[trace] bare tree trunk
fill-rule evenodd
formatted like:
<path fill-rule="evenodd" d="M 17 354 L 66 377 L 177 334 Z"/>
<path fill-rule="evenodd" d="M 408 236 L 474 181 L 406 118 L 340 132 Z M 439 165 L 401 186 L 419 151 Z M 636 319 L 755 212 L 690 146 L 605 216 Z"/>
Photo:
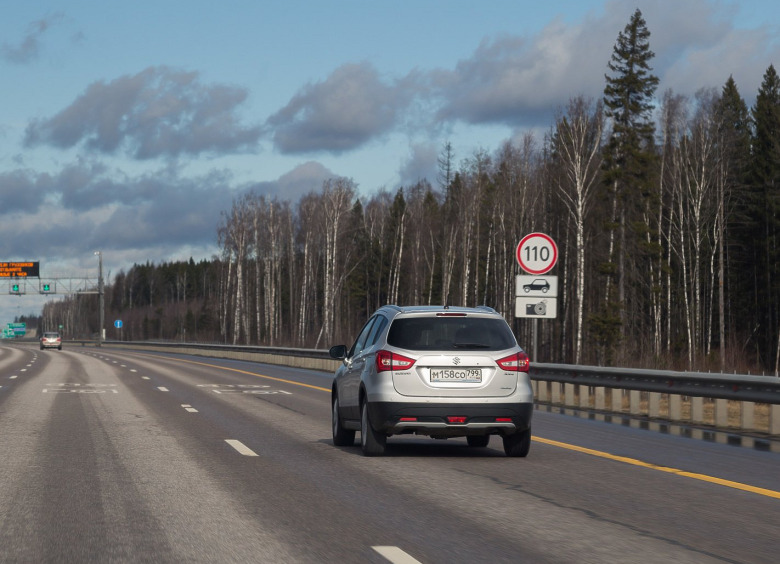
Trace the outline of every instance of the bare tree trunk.
<path fill-rule="evenodd" d="M 323 324 L 315 346 L 318 347 L 323 338 L 327 343 L 333 338 L 334 328 L 336 293 L 340 288 L 346 274 L 344 270 L 340 268 L 339 243 L 344 228 L 342 224 L 344 216 L 349 210 L 354 194 L 354 190 L 350 182 L 345 179 L 338 179 L 334 182 L 330 180 L 325 182 L 323 190 L 323 205 L 321 210 L 325 223 L 325 257 L 323 295 Z"/>
<path fill-rule="evenodd" d="M 601 106 L 597 104 L 594 109 L 583 97 L 570 100 L 567 117 L 557 119 L 555 143 L 563 171 L 563 176 L 558 185 L 558 191 L 569 213 L 569 218 L 574 225 L 576 283 L 575 292 L 575 320 L 574 363 L 578 364 L 581 358 L 584 320 L 584 308 L 586 284 L 586 257 L 585 228 L 602 162 L 602 153 L 604 122 Z M 610 238 L 610 257 L 612 252 L 613 231 Z M 609 281 L 605 292 L 609 298 Z"/>

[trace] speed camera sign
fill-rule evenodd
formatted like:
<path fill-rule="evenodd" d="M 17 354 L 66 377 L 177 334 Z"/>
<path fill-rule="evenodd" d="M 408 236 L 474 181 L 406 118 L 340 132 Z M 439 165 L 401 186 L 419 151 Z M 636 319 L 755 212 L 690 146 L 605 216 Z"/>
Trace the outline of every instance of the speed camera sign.
<path fill-rule="evenodd" d="M 547 273 L 553 268 L 557 261 L 558 255 L 558 250 L 556 245 L 552 238 L 545 234 L 541 233 L 531 233 L 522 238 L 516 249 L 516 258 L 521 268 L 528 273 L 532 275 L 541 275 Z"/>

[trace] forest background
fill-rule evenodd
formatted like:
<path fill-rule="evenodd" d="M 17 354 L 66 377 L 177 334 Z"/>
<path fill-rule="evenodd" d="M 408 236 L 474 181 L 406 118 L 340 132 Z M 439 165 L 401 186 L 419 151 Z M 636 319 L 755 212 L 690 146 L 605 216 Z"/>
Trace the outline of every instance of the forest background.
<path fill-rule="evenodd" d="M 167 340 L 319 348 L 350 342 L 372 311 L 383 304 L 489 305 L 502 313 L 514 328 L 519 342 L 529 349 L 532 323 L 514 318 L 515 275 L 520 273 L 514 250 L 524 234 L 547 232 L 559 245 L 559 262 L 552 273 L 559 277 L 558 318 L 539 322 L 539 362 L 778 373 L 780 362 L 780 79 L 771 64 L 765 73 L 753 107 L 749 110 L 731 76 L 720 89 L 703 87 L 692 99 L 668 90 L 657 96 L 649 31 L 638 9 L 618 37 L 607 67 L 603 100 L 572 96 L 542 140 L 530 135 L 492 150 L 477 148 L 467 156 L 455 155 L 449 143 L 441 148 L 438 177 L 360 198 L 354 181 L 345 177 L 331 178 L 296 202 L 250 193 L 233 201 L 216 233 L 222 255 L 199 261 L 137 264 L 113 276 L 105 286 L 106 320 L 122 319 L 122 329 L 107 327 L 108 338 L 128 340 Z M 42 330 L 61 328 L 66 338 L 98 335 L 98 297 L 82 294 L 46 304 L 39 320 L 30 320 Z"/>

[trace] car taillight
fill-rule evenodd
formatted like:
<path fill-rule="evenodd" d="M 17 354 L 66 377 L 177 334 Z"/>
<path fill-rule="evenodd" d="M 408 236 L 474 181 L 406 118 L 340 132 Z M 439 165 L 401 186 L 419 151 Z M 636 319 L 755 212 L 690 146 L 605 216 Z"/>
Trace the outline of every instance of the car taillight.
<path fill-rule="evenodd" d="M 529 372 L 529 359 L 526 353 L 522 352 L 517 353 L 496 361 L 499 366 L 506 371 Z"/>
<path fill-rule="evenodd" d="M 376 355 L 376 366 L 377 372 L 396 370 L 405 370 L 411 367 L 416 361 L 392 352 L 383 350 L 379 350 Z"/>

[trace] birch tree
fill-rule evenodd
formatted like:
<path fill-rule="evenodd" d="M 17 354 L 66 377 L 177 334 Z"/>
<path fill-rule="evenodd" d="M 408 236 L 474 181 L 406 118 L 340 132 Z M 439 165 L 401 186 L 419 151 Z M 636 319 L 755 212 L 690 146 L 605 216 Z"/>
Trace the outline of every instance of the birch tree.
<path fill-rule="evenodd" d="M 604 123 L 603 112 L 600 104 L 593 104 L 582 97 L 578 97 L 570 100 L 566 114 L 557 120 L 554 138 L 554 153 L 563 173 L 558 186 L 559 193 L 572 221 L 575 244 L 575 271 L 574 362 L 579 364 L 581 357 L 585 306 L 586 262 L 586 226 L 593 201 L 602 163 L 602 146 Z"/>
<path fill-rule="evenodd" d="M 253 241 L 251 208 L 248 195 L 233 201 L 233 206 L 230 213 L 223 216 L 223 222 L 218 231 L 218 238 L 220 246 L 224 249 L 226 259 L 229 263 L 228 280 L 233 269 L 235 278 L 234 293 L 232 301 L 234 307 L 233 312 L 232 343 L 237 344 L 243 334 L 243 341 L 248 344 L 250 336 L 249 329 L 249 313 L 246 296 L 245 267 L 252 250 Z"/>
<path fill-rule="evenodd" d="M 324 221 L 324 241 L 323 298 L 322 327 L 314 347 L 319 346 L 321 342 L 330 342 L 334 335 L 334 322 L 336 314 L 337 295 L 347 274 L 347 270 L 342 263 L 343 259 L 348 258 L 349 249 L 340 245 L 347 226 L 344 221 L 352 206 L 355 191 L 354 184 L 351 180 L 343 178 L 325 180 L 323 185 L 321 213 Z"/>
<path fill-rule="evenodd" d="M 322 233 L 322 225 L 320 212 L 321 202 L 321 197 L 311 192 L 302 198 L 298 205 L 298 242 L 301 265 L 300 269 L 301 277 L 296 287 L 298 299 L 296 330 L 297 342 L 302 346 L 309 341 L 309 331 L 313 323 L 319 320 L 318 296 L 317 285 L 319 258 L 319 250 L 323 246 Z"/>
<path fill-rule="evenodd" d="M 713 243 L 709 238 L 717 216 L 716 209 L 717 200 L 716 187 L 717 159 L 715 134 L 717 130 L 714 117 L 716 95 L 710 90 L 697 92 L 696 101 L 696 110 L 682 147 L 685 164 L 685 175 L 683 180 L 680 213 L 685 215 L 682 222 L 684 230 L 680 232 L 680 245 L 690 247 L 690 262 L 685 271 L 690 271 L 690 283 L 683 286 L 689 294 L 687 301 L 691 304 L 686 321 L 689 328 L 689 368 L 693 368 L 695 352 L 704 348 L 706 336 L 704 319 L 706 306 L 703 296 L 704 284 L 703 273 L 705 254 Z"/>

